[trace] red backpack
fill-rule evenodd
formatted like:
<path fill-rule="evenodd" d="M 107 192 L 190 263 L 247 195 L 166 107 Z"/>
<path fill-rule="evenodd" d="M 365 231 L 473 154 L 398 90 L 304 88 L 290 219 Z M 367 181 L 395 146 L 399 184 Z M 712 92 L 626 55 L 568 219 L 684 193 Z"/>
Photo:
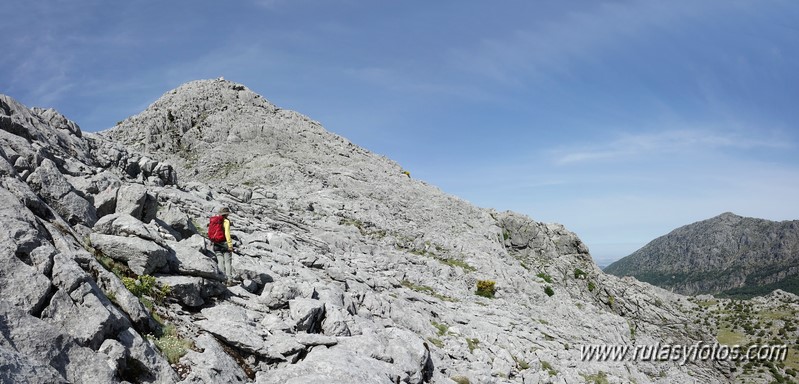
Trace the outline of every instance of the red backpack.
<path fill-rule="evenodd" d="M 208 228 L 208 237 L 212 242 L 217 243 L 226 241 L 224 230 L 224 216 L 220 215 L 210 217 L 210 222 Z"/>

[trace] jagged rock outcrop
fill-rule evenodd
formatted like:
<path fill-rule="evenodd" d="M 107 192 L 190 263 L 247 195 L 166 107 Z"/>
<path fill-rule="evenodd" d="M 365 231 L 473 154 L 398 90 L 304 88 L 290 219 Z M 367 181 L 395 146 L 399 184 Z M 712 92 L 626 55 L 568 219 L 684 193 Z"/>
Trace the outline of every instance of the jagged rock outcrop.
<path fill-rule="evenodd" d="M 654 240 L 639 250 L 607 267 L 605 272 L 620 276 L 633 276 L 640 280 L 685 294 L 719 293 L 746 296 L 768 293 L 775 289 L 783 289 L 799 294 L 799 220 L 776 222 L 767 220 L 743 217 L 730 213 L 725 213 L 713 218 L 684 226 Z"/>
<path fill-rule="evenodd" d="M 712 334 L 688 311 L 696 306 L 677 295 L 644 283 L 603 274 L 592 261 L 585 245 L 562 225 L 540 223 L 522 215 L 479 208 L 404 174 L 398 164 L 349 143 L 302 115 L 277 108 L 239 84 L 214 80 L 192 82 L 166 94 L 142 113 L 101 134 L 81 133 L 78 126 L 52 112 L 25 108 L 4 95 L 0 99 L 0 216 L 11 230 L 0 234 L 0 331 L 3 381 L 52 382 L 120 382 L 397 383 L 453 382 L 492 383 L 581 382 L 595 375 L 619 382 L 727 382 L 731 374 L 728 365 L 714 362 L 582 361 L 579 346 L 598 344 L 674 343 L 713 342 Z M 223 205 L 230 208 L 234 232 L 240 243 L 232 261 L 240 284 L 225 287 L 202 235 L 209 216 Z M 88 203 L 66 209 L 50 200 L 72 193 Z M 493 281 L 497 290 L 483 296 L 475 294 L 478 281 Z M 183 345 L 184 356 L 168 354 L 173 345 Z"/>

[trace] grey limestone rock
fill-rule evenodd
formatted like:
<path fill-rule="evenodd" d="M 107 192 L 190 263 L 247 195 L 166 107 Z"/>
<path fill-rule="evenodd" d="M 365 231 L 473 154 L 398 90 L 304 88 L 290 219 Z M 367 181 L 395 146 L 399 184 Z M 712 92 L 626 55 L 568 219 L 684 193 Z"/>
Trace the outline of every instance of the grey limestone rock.
<path fill-rule="evenodd" d="M 180 275 L 195 276 L 220 281 L 224 281 L 225 279 L 217 264 L 208 254 L 204 252 L 206 248 L 205 240 L 199 234 L 180 242 L 168 242 L 169 247 L 174 251 L 174 260 L 170 260 L 171 270 Z"/>
<path fill-rule="evenodd" d="M 157 210 L 156 217 L 179 234 L 180 235 L 180 239 L 189 238 L 200 233 L 188 215 L 180 210 L 172 204 L 168 204 L 167 206 Z"/>
<path fill-rule="evenodd" d="M 120 371 L 126 369 L 126 361 L 129 356 L 127 350 L 119 341 L 112 339 L 106 339 L 97 351 L 106 356 L 108 365 L 115 371 Z"/>
<path fill-rule="evenodd" d="M 93 247 L 112 259 L 125 262 L 130 269 L 138 275 L 147 275 L 159 270 L 167 265 L 169 250 L 153 242 L 137 237 L 125 237 L 92 233 L 90 237 Z"/>
<path fill-rule="evenodd" d="M 116 206 L 115 213 L 127 214 L 141 221 L 148 223 L 157 216 L 157 197 L 152 194 L 146 187 L 136 184 L 131 184 L 120 187 L 117 193 Z"/>
<path fill-rule="evenodd" d="M 325 315 L 325 303 L 318 300 L 310 299 L 301 298 L 288 301 L 290 315 L 295 324 L 296 331 L 313 333 L 321 331 L 321 323 Z"/>
<path fill-rule="evenodd" d="M 0 232 L 0 287 L 0 294 L 5 302 L 12 303 L 30 313 L 36 313 L 42 309 L 50 293 L 50 281 L 38 268 L 30 254 L 43 242 L 43 234 L 37 229 L 34 216 L 17 201 L 7 190 L 0 188 L 0 197 L 4 202 L 0 207 L 0 219 L 4 224 L 5 230 Z"/>
<path fill-rule="evenodd" d="M 180 382 L 201 384 L 210 383 L 245 383 L 249 381 L 247 376 L 244 371 L 231 356 L 227 354 L 221 344 L 212 336 L 206 333 L 202 333 L 195 339 L 195 343 L 200 352 L 191 350 L 182 358 L 182 362 L 192 367 L 191 373 L 184 379 Z"/>
<path fill-rule="evenodd" d="M 0 382 L 7 383 L 51 384 L 65 384 L 69 382 L 60 375 L 58 371 L 45 362 L 34 360 L 27 356 L 12 349 L 6 348 L 5 343 L 0 343 L 0 359 L 3 369 L 0 369 Z"/>
<path fill-rule="evenodd" d="M 0 302 L 0 316 L 2 327 L 2 345 L 17 352 L 12 355 L 22 354 L 32 360 L 46 364 L 55 369 L 62 379 L 56 379 L 55 382 L 74 382 L 81 383 L 104 382 L 115 382 L 115 374 L 103 359 L 91 349 L 81 346 L 69 336 L 61 333 L 61 326 L 49 323 L 9 306 L 4 302 Z M 51 371 L 43 369 L 38 370 L 46 376 L 53 375 Z M 29 364 L 36 366 L 40 364 Z"/>
<path fill-rule="evenodd" d="M 301 384 L 334 383 L 388 384 L 398 382 L 400 375 L 394 372 L 390 364 L 385 362 L 373 359 L 351 350 L 344 350 L 329 348 L 314 348 L 303 360 L 295 364 L 267 372 L 258 372 L 255 382 L 259 384 L 280 384 L 284 383 Z"/>
<path fill-rule="evenodd" d="M 269 335 L 266 330 L 258 327 L 259 314 L 233 305 L 221 305 L 204 309 L 202 313 L 206 319 L 195 322 L 199 327 L 221 339 L 227 344 L 252 354 L 274 359 L 283 359 L 283 356 L 269 350 L 266 346 L 265 340 Z"/>
<path fill-rule="evenodd" d="M 149 240 L 165 247 L 166 243 L 159 233 L 155 226 L 146 224 L 131 215 L 123 213 L 117 213 L 105 216 L 96 222 L 92 230 L 99 234 L 129 237 L 138 237 L 145 240 Z"/>
<path fill-rule="evenodd" d="M 272 309 L 288 308 L 290 300 L 300 297 L 302 297 L 302 291 L 297 285 L 292 282 L 282 280 L 278 280 L 264 288 L 264 289 L 259 298 L 260 302 Z"/>
<path fill-rule="evenodd" d="M 28 178 L 27 183 L 43 197 L 48 204 L 53 207 L 64 219 L 72 224 L 82 223 L 91 227 L 97 219 L 95 207 L 77 192 L 56 167 L 55 163 L 48 159 L 45 159 Z"/>
<path fill-rule="evenodd" d="M 201 277 L 185 276 L 172 276 L 156 275 L 157 280 L 160 284 L 169 286 L 171 291 L 171 296 L 175 298 L 184 305 L 190 307 L 198 307 L 205 304 L 205 300 L 211 297 L 220 295 L 224 291 L 224 287 L 219 281 L 209 280 Z"/>
<path fill-rule="evenodd" d="M 101 218 L 107 215 L 114 213 L 116 211 L 117 197 L 117 193 L 120 187 L 109 186 L 94 196 L 94 204 L 96 212 L 98 218 Z"/>

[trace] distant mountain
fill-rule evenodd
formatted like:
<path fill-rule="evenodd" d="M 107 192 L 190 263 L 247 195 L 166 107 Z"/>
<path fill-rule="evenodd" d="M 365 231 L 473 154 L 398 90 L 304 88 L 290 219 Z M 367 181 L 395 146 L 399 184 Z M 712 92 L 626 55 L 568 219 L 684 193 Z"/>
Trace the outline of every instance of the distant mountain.
<path fill-rule="evenodd" d="M 799 293 L 799 220 L 778 222 L 761 219 L 741 217 L 732 213 L 725 213 L 713 218 L 681 227 L 664 236 L 657 238 L 639 250 L 605 268 L 604 272 L 620 276 L 633 276 L 640 280 L 683 294 L 695 294 L 708 293 L 736 297 L 748 297 L 768 293 L 778 288 L 795 293 Z"/>

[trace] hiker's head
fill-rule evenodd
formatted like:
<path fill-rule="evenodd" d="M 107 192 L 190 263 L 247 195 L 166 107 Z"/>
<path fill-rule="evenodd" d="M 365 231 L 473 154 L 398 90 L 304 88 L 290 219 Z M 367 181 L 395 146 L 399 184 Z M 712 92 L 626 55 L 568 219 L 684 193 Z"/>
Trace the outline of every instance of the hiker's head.
<path fill-rule="evenodd" d="M 218 214 L 226 217 L 230 214 L 230 211 L 228 207 L 223 207 L 219 209 Z"/>

